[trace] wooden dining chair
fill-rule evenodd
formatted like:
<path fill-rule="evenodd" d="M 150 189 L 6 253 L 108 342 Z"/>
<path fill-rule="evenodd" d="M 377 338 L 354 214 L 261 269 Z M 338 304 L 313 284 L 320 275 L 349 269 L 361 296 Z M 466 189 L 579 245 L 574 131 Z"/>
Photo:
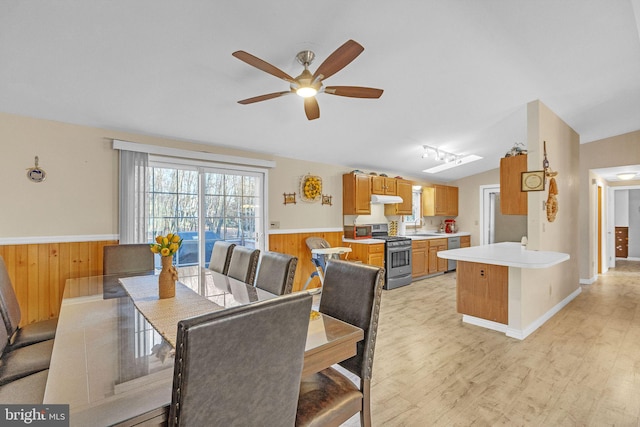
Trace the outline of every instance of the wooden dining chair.
<path fill-rule="evenodd" d="M 21 311 L 18 300 L 11 282 L 4 259 L 0 255 L 0 313 L 3 320 L 8 338 L 8 344 L 5 351 L 10 351 L 22 347 L 53 339 L 55 335 L 57 324 L 57 319 L 51 319 L 35 322 L 20 326 L 21 318 Z"/>
<path fill-rule="evenodd" d="M 109 245 L 103 247 L 103 274 L 108 275 L 134 273 L 151 273 L 155 270 L 154 259 L 154 254 L 151 252 L 149 243 L 133 244 Z"/>
<path fill-rule="evenodd" d="M 267 251 L 262 254 L 259 265 L 255 283 L 256 287 L 277 295 L 282 295 L 292 293 L 293 284 L 298 261 L 297 257 L 282 253 Z"/>
<path fill-rule="evenodd" d="M 233 250 L 229 264 L 227 275 L 235 279 L 242 281 L 247 284 L 252 285 L 254 284 L 260 253 L 260 249 L 252 249 L 242 246 L 236 246 Z"/>
<path fill-rule="evenodd" d="M 218 273 L 227 274 L 232 253 L 236 245 L 232 243 L 220 240 L 219 240 L 214 243 L 208 268 Z"/>
<path fill-rule="evenodd" d="M 357 344 L 357 354 L 338 364 L 360 378 L 359 388 L 347 377 L 334 368 L 328 368 L 315 374 L 302 378 L 296 420 L 296 426 L 338 426 L 359 412 L 360 416 L 361 426 L 371 426 L 370 393 L 370 385 L 382 289 L 384 282 L 384 269 L 369 265 L 336 260 L 328 260 L 319 311 L 330 316 L 359 327 L 364 330 L 364 339 Z"/>
<path fill-rule="evenodd" d="M 218 311 L 178 322 L 172 397 L 169 415 L 169 426 L 294 426 L 297 401 L 312 301 L 312 295 L 305 293 L 296 293 L 251 304 Z M 282 326 L 286 324 L 286 333 L 282 332 Z"/>

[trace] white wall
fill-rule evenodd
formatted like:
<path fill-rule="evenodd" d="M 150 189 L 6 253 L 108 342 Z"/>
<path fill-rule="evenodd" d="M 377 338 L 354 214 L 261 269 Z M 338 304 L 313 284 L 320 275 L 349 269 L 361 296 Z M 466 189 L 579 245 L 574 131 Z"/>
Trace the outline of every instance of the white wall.
<path fill-rule="evenodd" d="M 614 209 L 614 227 L 629 227 L 629 190 L 615 190 L 614 193 L 615 204 Z"/>

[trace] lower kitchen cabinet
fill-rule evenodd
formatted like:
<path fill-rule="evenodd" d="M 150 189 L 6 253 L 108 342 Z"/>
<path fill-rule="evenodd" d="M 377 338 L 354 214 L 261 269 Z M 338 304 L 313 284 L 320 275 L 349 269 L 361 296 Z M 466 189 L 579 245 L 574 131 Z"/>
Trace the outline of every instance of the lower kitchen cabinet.
<path fill-rule="evenodd" d="M 412 240 L 412 278 L 415 278 L 427 275 L 428 273 L 428 240 Z"/>
<path fill-rule="evenodd" d="M 470 247 L 470 236 L 461 236 L 460 239 L 460 248 L 469 247 Z"/>
<path fill-rule="evenodd" d="M 437 252 L 447 250 L 448 246 L 448 240 L 445 238 L 441 239 L 434 239 L 428 240 L 429 244 L 428 253 L 428 273 L 431 274 L 447 271 L 448 265 L 448 260 L 437 256 Z"/>
<path fill-rule="evenodd" d="M 447 250 L 447 238 L 440 239 L 416 240 L 412 241 L 412 278 L 416 278 L 447 271 L 448 267 L 448 259 L 438 258 L 437 253 L 440 251 Z"/>
<path fill-rule="evenodd" d="M 352 250 L 347 259 L 353 261 L 360 261 L 364 263 L 380 267 L 384 267 L 384 243 L 369 244 L 353 243 L 351 245 Z"/>
<path fill-rule="evenodd" d="M 503 324 L 508 324 L 508 267 L 490 264 L 457 261 L 457 312 Z"/>

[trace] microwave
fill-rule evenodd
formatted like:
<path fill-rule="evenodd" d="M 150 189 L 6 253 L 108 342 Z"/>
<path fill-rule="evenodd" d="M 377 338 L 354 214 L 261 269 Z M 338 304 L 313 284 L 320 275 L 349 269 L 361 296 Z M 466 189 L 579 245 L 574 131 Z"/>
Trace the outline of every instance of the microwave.
<path fill-rule="evenodd" d="M 351 225 L 347 226 L 344 226 L 344 237 L 348 239 L 367 239 L 372 237 L 372 229 L 371 225 Z"/>

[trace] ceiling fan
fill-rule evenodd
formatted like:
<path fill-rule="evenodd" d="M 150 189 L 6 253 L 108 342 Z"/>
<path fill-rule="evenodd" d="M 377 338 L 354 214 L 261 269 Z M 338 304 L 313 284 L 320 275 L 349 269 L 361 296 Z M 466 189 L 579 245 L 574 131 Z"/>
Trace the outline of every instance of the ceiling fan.
<path fill-rule="evenodd" d="M 316 56 L 311 50 L 300 51 L 295 58 L 305 67 L 301 74 L 294 78 L 278 68 L 244 51 L 236 51 L 232 55 L 252 66 L 290 83 L 290 90 L 262 95 L 242 100 L 237 102 L 244 105 L 267 100 L 294 93 L 304 98 L 304 107 L 306 115 L 310 121 L 320 117 L 319 107 L 315 95 L 321 92 L 333 95 L 357 98 L 379 98 L 384 90 L 375 88 L 352 86 L 323 86 L 323 81 L 344 68 L 358 56 L 365 48 L 353 40 L 349 40 L 329 55 L 313 74 L 307 69 Z"/>

